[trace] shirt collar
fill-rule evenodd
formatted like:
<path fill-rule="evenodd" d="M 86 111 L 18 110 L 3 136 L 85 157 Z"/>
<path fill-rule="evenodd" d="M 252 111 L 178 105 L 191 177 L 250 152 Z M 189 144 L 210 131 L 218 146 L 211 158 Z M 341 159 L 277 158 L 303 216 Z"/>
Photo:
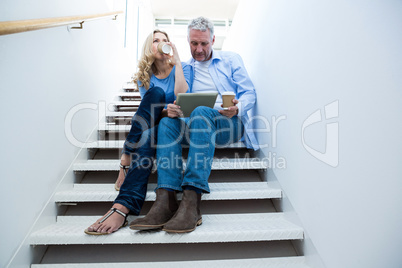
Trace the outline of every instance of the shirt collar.
<path fill-rule="evenodd" d="M 212 51 L 212 56 L 211 60 L 212 59 L 211 63 L 216 59 L 220 60 L 222 59 L 220 53 L 213 50 Z M 191 60 L 190 58 L 189 62 L 194 68 L 195 60 L 195 59 L 191 57 Z"/>

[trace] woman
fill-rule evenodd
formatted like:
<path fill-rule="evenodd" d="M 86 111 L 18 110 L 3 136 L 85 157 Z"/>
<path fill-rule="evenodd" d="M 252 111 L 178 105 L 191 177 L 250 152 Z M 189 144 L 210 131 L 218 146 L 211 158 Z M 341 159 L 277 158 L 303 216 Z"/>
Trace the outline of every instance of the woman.
<path fill-rule="evenodd" d="M 180 60 L 177 50 L 174 44 L 170 42 L 168 36 L 164 31 L 156 30 L 149 35 L 144 44 L 141 58 L 138 65 L 139 70 L 134 77 L 134 82 L 138 84 L 142 100 L 140 105 L 132 120 L 132 126 L 124 144 L 121 158 L 120 171 L 114 187 L 119 190 L 119 194 L 110 210 L 101 218 L 85 230 L 85 234 L 98 235 L 109 234 L 116 231 L 127 224 L 127 214 L 139 215 L 142 206 L 146 195 L 148 178 L 151 172 L 156 149 L 156 145 L 157 125 L 162 117 L 166 115 L 165 105 L 174 101 L 175 97 L 174 91 L 186 91 L 188 87 L 184 77 Z M 157 48 L 159 42 L 165 42 L 171 46 L 173 51 L 173 55 L 160 53 Z"/>

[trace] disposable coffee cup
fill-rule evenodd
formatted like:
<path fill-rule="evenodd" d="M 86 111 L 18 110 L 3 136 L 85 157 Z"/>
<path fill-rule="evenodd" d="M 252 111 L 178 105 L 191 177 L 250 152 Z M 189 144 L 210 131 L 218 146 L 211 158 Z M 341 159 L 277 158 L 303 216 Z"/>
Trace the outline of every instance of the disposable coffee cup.
<path fill-rule="evenodd" d="M 157 47 L 158 51 L 163 54 L 170 54 L 171 50 L 172 50 L 171 46 L 164 42 L 160 42 Z"/>
<path fill-rule="evenodd" d="M 223 93 L 222 94 L 223 108 L 227 110 L 230 106 L 234 106 L 236 105 L 232 102 L 235 97 L 235 93 L 233 92 L 225 92 Z"/>

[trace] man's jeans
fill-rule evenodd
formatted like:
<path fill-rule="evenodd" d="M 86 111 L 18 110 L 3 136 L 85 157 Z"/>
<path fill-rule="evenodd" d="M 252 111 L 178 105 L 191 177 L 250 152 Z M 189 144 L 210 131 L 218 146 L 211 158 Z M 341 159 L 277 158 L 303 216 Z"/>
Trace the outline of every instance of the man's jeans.
<path fill-rule="evenodd" d="M 160 121 L 158 129 L 157 163 L 158 165 L 158 188 L 165 188 L 180 191 L 186 186 L 198 188 L 204 192 L 209 193 L 208 179 L 210 174 L 215 148 L 215 146 L 225 146 L 237 141 L 242 137 L 244 129 L 242 122 L 237 116 L 231 118 L 221 115 L 218 111 L 208 107 L 200 106 L 193 111 L 189 118 L 180 119 L 178 118 L 164 118 Z M 186 167 L 183 175 L 182 150 L 182 144 L 189 144 L 189 150 Z"/>
<path fill-rule="evenodd" d="M 122 153 L 126 154 L 131 156 L 131 165 L 125 178 L 124 182 L 120 188 L 119 194 L 114 202 L 123 205 L 129 209 L 131 214 L 139 215 L 146 196 L 148 179 L 151 172 L 156 151 L 157 129 L 157 125 L 160 120 L 161 113 L 165 105 L 165 92 L 160 87 L 154 87 L 147 90 L 136 113 L 132 119 L 132 125 L 124 145 Z"/>

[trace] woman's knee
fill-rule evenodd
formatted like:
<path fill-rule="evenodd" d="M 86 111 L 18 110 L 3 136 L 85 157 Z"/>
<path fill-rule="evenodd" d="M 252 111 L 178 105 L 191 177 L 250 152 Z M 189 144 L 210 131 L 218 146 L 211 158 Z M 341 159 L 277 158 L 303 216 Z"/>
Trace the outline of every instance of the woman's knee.
<path fill-rule="evenodd" d="M 163 89 L 159 87 L 153 87 L 149 89 L 148 89 L 147 93 L 152 99 L 157 101 L 160 102 L 164 102 L 165 100 L 165 93 Z"/>

